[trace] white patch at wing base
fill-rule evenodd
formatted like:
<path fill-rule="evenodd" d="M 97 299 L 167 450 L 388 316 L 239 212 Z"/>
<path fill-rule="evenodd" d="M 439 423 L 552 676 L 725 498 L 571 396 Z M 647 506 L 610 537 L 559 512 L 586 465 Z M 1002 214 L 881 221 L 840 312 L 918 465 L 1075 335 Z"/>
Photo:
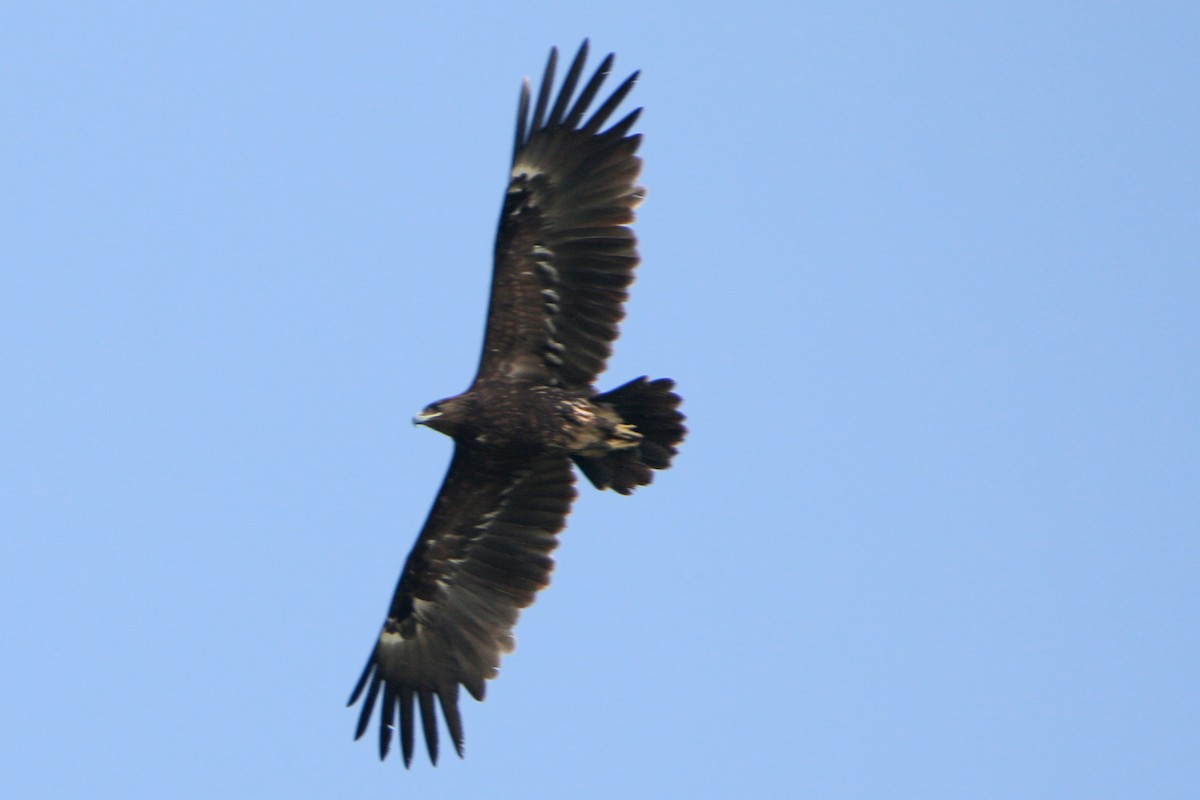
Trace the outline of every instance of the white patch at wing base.
<path fill-rule="evenodd" d="M 510 180 L 529 180 L 533 178 L 541 176 L 545 173 L 534 165 L 523 162 L 516 162 L 510 173 Z"/>

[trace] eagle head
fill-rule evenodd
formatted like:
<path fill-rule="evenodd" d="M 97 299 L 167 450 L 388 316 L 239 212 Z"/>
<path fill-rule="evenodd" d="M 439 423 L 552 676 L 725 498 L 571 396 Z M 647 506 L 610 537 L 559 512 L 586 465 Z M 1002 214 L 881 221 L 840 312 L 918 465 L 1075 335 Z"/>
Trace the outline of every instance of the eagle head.
<path fill-rule="evenodd" d="M 418 425 L 423 425 L 449 436 L 454 436 L 465 427 L 469 419 L 469 399 L 462 395 L 444 399 L 429 404 L 413 418 L 413 424 Z"/>

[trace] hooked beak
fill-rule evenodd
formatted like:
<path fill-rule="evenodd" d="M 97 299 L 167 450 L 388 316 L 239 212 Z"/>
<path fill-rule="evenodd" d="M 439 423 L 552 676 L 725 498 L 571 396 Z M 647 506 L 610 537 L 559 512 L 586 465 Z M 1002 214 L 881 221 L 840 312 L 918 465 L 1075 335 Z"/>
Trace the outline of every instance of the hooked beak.
<path fill-rule="evenodd" d="M 442 412 L 434 411 L 422 411 L 413 417 L 412 421 L 414 425 L 427 425 L 432 420 L 442 416 Z"/>

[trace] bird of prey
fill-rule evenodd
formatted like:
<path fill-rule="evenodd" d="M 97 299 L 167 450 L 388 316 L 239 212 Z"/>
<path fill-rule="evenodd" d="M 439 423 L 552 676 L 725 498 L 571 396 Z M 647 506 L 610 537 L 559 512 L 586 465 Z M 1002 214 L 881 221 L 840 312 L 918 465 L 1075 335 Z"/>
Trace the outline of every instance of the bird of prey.
<path fill-rule="evenodd" d="M 355 738 L 364 735 L 377 702 L 380 706 L 379 754 L 385 758 L 397 726 L 406 767 L 413 760 L 415 711 L 419 711 L 429 758 L 436 765 L 438 754 L 438 706 L 458 756 L 463 754 L 463 730 L 458 701 L 460 684 L 477 700 L 483 700 L 486 681 L 496 676 L 501 655 L 514 649 L 513 629 L 519 613 L 548 582 L 554 549 L 575 495 L 573 465 L 596 487 L 626 494 L 651 482 L 653 470 L 667 469 L 686 430 L 672 380 L 639 378 L 601 394 L 592 385 L 608 359 L 639 257 L 630 224 L 645 192 L 638 184 L 640 134 L 630 134 L 641 108 L 604 127 L 638 79 L 635 71 L 589 114 L 615 58 L 610 53 L 577 93 L 588 49 L 586 39 L 553 97 L 557 51 L 552 49 L 535 101 L 526 79 L 520 94 L 513 159 L 496 238 L 491 293 L 482 354 L 476 375 L 467 392 L 429 404 L 413 421 L 452 437 L 455 451 L 442 486 L 402 572 L 382 629 L 348 704 L 363 700 Z"/>

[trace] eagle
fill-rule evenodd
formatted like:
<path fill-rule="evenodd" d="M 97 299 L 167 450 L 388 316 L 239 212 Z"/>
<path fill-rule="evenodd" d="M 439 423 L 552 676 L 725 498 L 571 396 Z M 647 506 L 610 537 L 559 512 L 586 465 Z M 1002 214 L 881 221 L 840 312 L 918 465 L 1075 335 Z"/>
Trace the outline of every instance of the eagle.
<path fill-rule="evenodd" d="M 552 48 L 535 102 L 527 78 L 520 92 L 513 157 L 495 244 L 492 284 L 482 353 L 476 376 L 466 392 L 427 405 L 413 421 L 453 438 L 455 452 L 437 497 L 403 569 L 381 631 L 347 705 L 363 700 L 354 739 L 367 732 L 375 705 L 380 705 L 379 757 L 387 758 L 394 730 L 398 730 L 405 766 L 411 766 L 417 708 L 429 757 L 436 766 L 439 749 L 438 708 L 458 756 L 463 756 L 463 726 L 458 702 L 460 686 L 480 702 L 503 654 L 514 650 L 513 629 L 519 614 L 548 583 L 554 550 L 573 501 L 576 466 L 595 487 L 628 495 L 670 464 L 686 432 L 673 380 L 640 377 L 602 394 L 593 385 L 611 353 L 639 257 L 630 225 L 646 191 L 638 185 L 641 134 L 630 134 L 641 108 L 604 127 L 639 78 L 634 71 L 593 112 L 588 113 L 614 63 L 609 53 L 576 95 L 589 49 L 586 39 L 571 63 L 557 95 L 552 97 L 558 52 Z"/>

